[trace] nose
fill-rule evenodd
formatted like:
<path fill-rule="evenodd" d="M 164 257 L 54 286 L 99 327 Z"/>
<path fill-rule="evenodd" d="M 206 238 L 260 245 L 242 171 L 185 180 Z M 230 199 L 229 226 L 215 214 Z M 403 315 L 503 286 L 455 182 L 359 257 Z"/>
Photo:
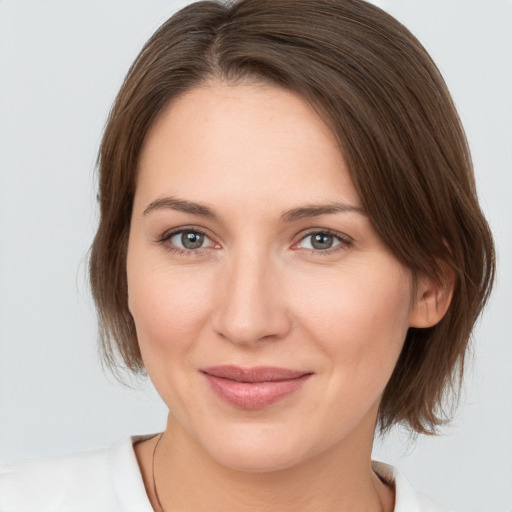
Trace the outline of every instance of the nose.
<path fill-rule="evenodd" d="M 281 339 L 287 335 L 291 327 L 291 323 L 282 285 L 282 279 L 276 264 L 272 262 L 270 257 L 252 252 L 239 255 L 226 263 L 222 277 L 218 283 L 219 289 L 216 300 L 215 309 L 212 317 L 213 329 L 221 336 L 236 344 L 248 346 L 264 340 L 274 340 Z"/>

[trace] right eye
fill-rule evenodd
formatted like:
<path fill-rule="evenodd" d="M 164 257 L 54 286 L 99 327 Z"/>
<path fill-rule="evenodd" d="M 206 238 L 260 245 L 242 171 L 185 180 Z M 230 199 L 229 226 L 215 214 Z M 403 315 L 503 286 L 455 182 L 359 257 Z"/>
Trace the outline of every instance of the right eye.
<path fill-rule="evenodd" d="M 190 255 L 200 253 L 203 249 L 213 247 L 213 248 L 218 247 L 203 231 L 196 229 L 180 229 L 169 233 L 162 236 L 160 243 L 167 249 L 173 252 Z"/>
<path fill-rule="evenodd" d="M 183 231 L 172 236 L 170 240 L 173 244 L 181 248 L 192 250 L 201 248 L 203 244 L 206 236 L 202 233 L 191 231 Z"/>

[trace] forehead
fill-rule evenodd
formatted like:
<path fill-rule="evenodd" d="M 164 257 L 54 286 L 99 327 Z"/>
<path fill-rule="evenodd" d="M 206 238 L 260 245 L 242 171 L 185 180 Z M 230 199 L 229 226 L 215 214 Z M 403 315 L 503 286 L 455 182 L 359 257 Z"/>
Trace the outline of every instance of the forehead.
<path fill-rule="evenodd" d="M 294 207 L 293 202 L 344 201 L 359 205 L 359 200 L 349 176 L 343 156 L 332 133 L 311 106 L 300 95 L 275 86 L 246 84 L 232 85 L 214 83 L 192 89 L 173 101 L 161 114 L 148 132 L 139 160 L 137 196 L 143 196 L 146 203 L 159 195 L 177 195 L 193 200 L 213 202 L 237 198 L 245 202 L 271 206 L 277 202 L 284 207 Z"/>

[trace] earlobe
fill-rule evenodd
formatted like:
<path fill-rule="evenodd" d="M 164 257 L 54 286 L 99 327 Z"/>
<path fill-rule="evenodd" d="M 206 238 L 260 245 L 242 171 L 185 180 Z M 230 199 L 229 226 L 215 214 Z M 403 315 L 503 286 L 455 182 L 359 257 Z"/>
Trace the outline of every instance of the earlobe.
<path fill-rule="evenodd" d="M 445 315 L 450 305 L 453 294 L 455 279 L 453 271 L 445 267 L 443 276 L 439 279 L 426 276 L 419 277 L 416 289 L 415 302 L 411 311 L 409 322 L 409 327 L 424 328 L 432 327 L 437 324 Z"/>

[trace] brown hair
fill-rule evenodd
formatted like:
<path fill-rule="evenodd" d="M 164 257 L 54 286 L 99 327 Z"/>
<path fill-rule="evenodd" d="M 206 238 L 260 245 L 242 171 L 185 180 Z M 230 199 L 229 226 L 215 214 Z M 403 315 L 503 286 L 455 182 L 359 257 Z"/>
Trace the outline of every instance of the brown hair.
<path fill-rule="evenodd" d="M 130 69 L 109 116 L 99 154 L 99 195 L 101 216 L 90 259 L 90 279 L 100 321 L 100 335 L 105 361 L 114 368 L 118 354 L 128 368 L 135 372 L 144 371 L 134 324 L 127 305 L 126 255 L 139 153 L 148 129 L 166 105 L 184 91 L 217 78 L 230 82 L 253 80 L 273 83 L 299 93 L 317 110 L 337 138 L 364 207 L 375 229 L 399 260 L 416 275 L 428 275 L 442 281 L 447 271 L 455 275 L 455 288 L 448 312 L 436 326 L 426 329 L 410 328 L 400 358 L 384 393 L 379 413 L 381 431 L 402 422 L 417 432 L 430 433 L 446 419 L 442 408 L 447 391 L 459 389 L 470 332 L 490 293 L 494 274 L 494 249 L 491 233 L 478 205 L 470 155 L 459 117 L 440 73 L 421 44 L 404 26 L 380 9 L 361 0 L 242 0 L 228 3 L 206 1 L 193 3 L 173 15 L 148 41 Z"/>

